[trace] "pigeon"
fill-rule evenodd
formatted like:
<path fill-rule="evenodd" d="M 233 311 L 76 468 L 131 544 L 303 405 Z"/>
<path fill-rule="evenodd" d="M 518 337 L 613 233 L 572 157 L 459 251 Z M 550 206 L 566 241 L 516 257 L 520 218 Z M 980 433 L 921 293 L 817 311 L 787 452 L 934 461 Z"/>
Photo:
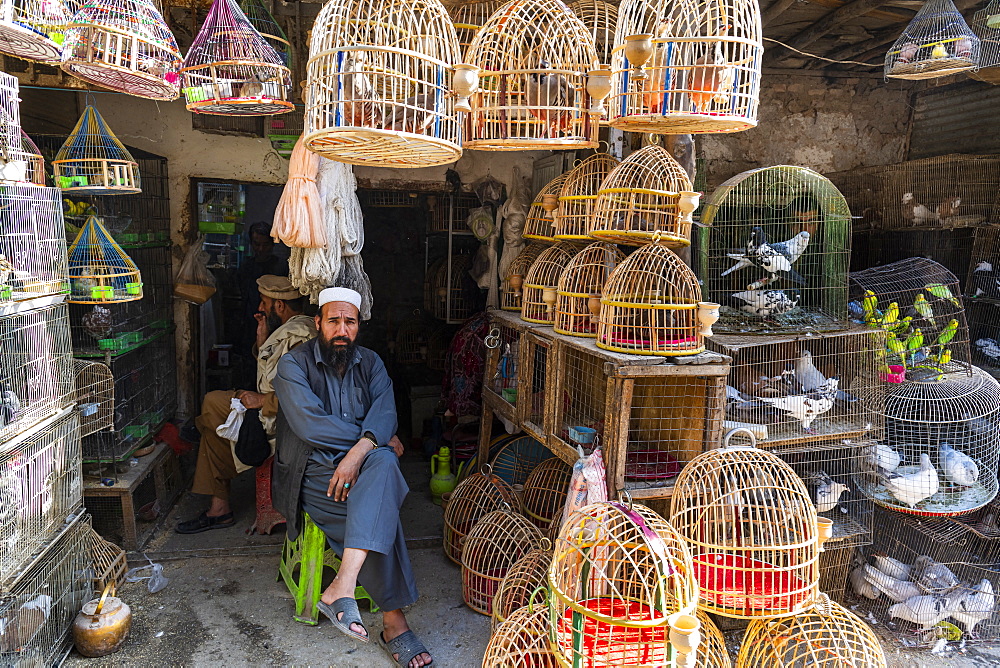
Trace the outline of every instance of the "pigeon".
<path fill-rule="evenodd" d="M 733 299 L 744 302 L 737 307 L 743 311 L 761 317 L 766 317 L 783 314 L 793 310 L 797 307 L 799 299 L 797 293 L 794 300 L 781 290 L 749 290 L 743 292 L 732 294 Z"/>
<path fill-rule="evenodd" d="M 993 265 L 989 262 L 984 261 L 980 261 L 973 270 L 971 278 L 973 293 L 973 297 L 983 297 L 996 299 L 1000 297 L 1000 278 L 994 271 Z"/>
<path fill-rule="evenodd" d="M 882 552 L 874 552 L 872 555 L 875 561 L 876 568 L 888 576 L 898 580 L 908 580 L 912 571 L 913 567 L 889 556 Z"/>
<path fill-rule="evenodd" d="M 979 353 L 984 356 L 995 362 L 1000 362 L 1000 343 L 995 339 L 986 337 L 975 340 L 974 345 Z"/>
<path fill-rule="evenodd" d="M 860 554 L 856 554 L 853 563 L 853 568 L 849 575 L 849 580 L 853 590 L 859 597 L 863 597 L 874 600 L 880 596 L 880 591 L 864 578 L 864 569 L 867 565 Z"/>
<path fill-rule="evenodd" d="M 977 483 L 979 475 L 979 467 L 973 459 L 964 453 L 957 450 L 943 441 L 939 447 L 939 464 L 945 478 L 959 486 L 969 487 Z"/>
<path fill-rule="evenodd" d="M 927 454 L 923 452 L 920 459 L 921 463 L 918 471 L 905 475 L 895 474 L 882 474 L 884 486 L 891 495 L 906 505 L 912 508 L 918 503 L 932 496 L 938 492 L 939 486 L 938 474 Z"/>
<path fill-rule="evenodd" d="M 769 398 L 762 397 L 761 400 L 766 402 L 786 413 L 791 417 L 799 420 L 803 430 L 809 433 L 813 433 L 811 426 L 814 420 L 819 416 L 827 412 L 833 407 L 837 392 L 838 377 L 830 377 L 824 385 L 810 393 L 791 395 L 785 397 Z"/>
<path fill-rule="evenodd" d="M 343 119 L 338 122 L 330 121 L 330 126 L 382 127 L 384 116 L 381 102 L 371 81 L 365 71 L 366 51 L 348 51 L 338 72 L 342 74 Z"/>
<path fill-rule="evenodd" d="M 795 363 L 795 379 L 801 386 L 803 390 L 808 391 L 814 390 L 825 384 L 827 379 L 814 365 L 812 353 L 809 350 L 803 349 Z"/>
<path fill-rule="evenodd" d="M 814 503 L 818 513 L 822 513 L 827 512 L 835 508 L 843 494 L 851 489 L 848 486 L 834 480 L 824 470 L 820 470 L 808 477 L 807 481 L 813 489 Z"/>
<path fill-rule="evenodd" d="M 794 387 L 793 382 L 794 370 L 788 369 L 773 377 L 761 375 L 758 380 L 752 382 L 753 390 L 754 395 L 761 398 L 766 397 L 787 396 L 793 393 Z"/>
<path fill-rule="evenodd" d="M 727 254 L 730 259 L 738 260 L 736 264 L 720 274 L 724 276 L 752 265 L 757 266 L 768 272 L 772 276 L 765 283 L 778 275 L 782 275 L 799 284 L 805 284 L 805 280 L 791 267 L 801 256 L 809 242 L 810 236 L 807 231 L 802 231 L 787 241 L 769 244 L 761 226 L 752 227 L 751 235 L 744 252 Z"/>
<path fill-rule="evenodd" d="M 866 563 L 863 569 L 863 576 L 866 582 L 884 594 L 896 604 L 921 595 L 922 591 L 915 583 L 905 580 L 897 579 L 886 574 L 877 568 Z"/>
<path fill-rule="evenodd" d="M 914 581 L 921 585 L 929 593 L 941 593 L 959 585 L 959 580 L 951 570 L 943 564 L 936 561 L 928 555 L 921 555 L 916 560 L 911 574 Z"/>
<path fill-rule="evenodd" d="M 727 399 L 726 408 L 726 412 L 756 412 L 762 409 L 773 410 L 769 405 L 748 395 L 729 385 L 726 385 L 726 395 Z"/>
<path fill-rule="evenodd" d="M 529 112 L 545 125 L 547 138 L 553 139 L 570 126 L 574 113 L 568 109 L 575 105 L 575 95 L 574 90 L 565 76 L 557 73 L 529 72 L 526 76 L 525 89 L 525 103 Z M 547 70 L 551 68 L 551 64 L 545 60 L 539 62 L 540 69 Z"/>
<path fill-rule="evenodd" d="M 930 208 L 916 201 L 914 194 L 911 191 L 903 194 L 902 198 L 904 218 L 918 224 L 936 221 L 939 219 L 936 210 Z"/>
<path fill-rule="evenodd" d="M 950 616 L 958 609 L 959 605 L 966 594 L 959 590 L 943 595 L 928 595 L 916 596 L 894 605 L 888 609 L 889 617 L 903 619 L 921 625 L 924 630 L 928 630 Z"/>
<path fill-rule="evenodd" d="M 887 445 L 881 442 L 876 442 L 871 448 L 869 459 L 871 463 L 884 471 L 889 472 L 895 471 L 898 467 L 901 461 L 900 454 Z"/>
<path fill-rule="evenodd" d="M 952 617 L 957 621 L 961 622 L 965 627 L 967 635 L 974 637 L 975 627 L 982 621 L 992 616 L 996 602 L 993 586 L 990 580 L 984 578 L 975 588 L 968 590 L 965 597 L 958 606 L 957 610 L 952 612 Z"/>
<path fill-rule="evenodd" d="M 393 130 L 419 134 L 425 132 L 436 117 L 438 110 L 437 100 L 439 96 L 435 94 L 421 94 L 406 98 L 401 104 L 393 105 L 396 111 L 384 122 L 383 129 Z"/>

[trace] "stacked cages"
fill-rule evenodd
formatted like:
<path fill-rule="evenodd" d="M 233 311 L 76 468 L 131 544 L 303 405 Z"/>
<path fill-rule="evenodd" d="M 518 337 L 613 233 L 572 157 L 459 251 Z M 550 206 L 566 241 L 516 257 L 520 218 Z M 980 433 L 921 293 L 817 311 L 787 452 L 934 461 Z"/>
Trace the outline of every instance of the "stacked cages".
<path fill-rule="evenodd" d="M 975 238 L 969 262 L 969 268 L 964 287 L 966 311 L 969 329 L 970 350 L 972 362 L 996 377 L 1000 377 L 1000 226 L 976 227 Z"/>
<path fill-rule="evenodd" d="M 0 308 L 9 303 L 65 293 L 69 290 L 66 284 L 67 268 L 66 242 L 61 211 L 60 192 L 53 188 L 40 188 L 33 185 L 4 185 L 0 194 L 4 205 L 0 212 L 0 257 Z"/>

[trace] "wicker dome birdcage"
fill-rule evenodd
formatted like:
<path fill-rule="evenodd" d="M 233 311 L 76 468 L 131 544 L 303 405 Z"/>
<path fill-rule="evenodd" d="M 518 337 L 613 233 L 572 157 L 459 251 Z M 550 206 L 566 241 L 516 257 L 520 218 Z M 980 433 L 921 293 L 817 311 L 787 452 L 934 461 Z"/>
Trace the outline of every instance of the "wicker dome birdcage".
<path fill-rule="evenodd" d="M 746 171 L 729 179 L 712 193 L 702 211 L 697 272 L 704 280 L 706 300 L 722 305 L 716 332 L 745 334 L 838 331 L 848 328 L 847 279 L 850 258 L 851 214 L 844 196 L 827 178 L 805 167 L 782 165 Z"/>
<path fill-rule="evenodd" d="M 492 473 L 506 482 L 517 492 L 524 486 L 531 475 L 541 463 L 556 457 L 543 443 L 529 436 L 520 435 L 512 437 L 496 450 L 490 463 Z"/>
<path fill-rule="evenodd" d="M 493 600 L 501 583 L 513 565 L 532 549 L 540 546 L 543 537 L 536 527 L 529 522 L 521 515 L 508 507 L 490 513 L 480 519 L 465 538 L 462 553 L 463 600 L 472 610 L 491 616 Z"/>
<path fill-rule="evenodd" d="M 692 578 L 693 566 L 689 552 L 675 531 L 663 518 L 644 506 L 602 502 L 588 505 L 570 514 L 558 536 L 548 576 L 551 647 L 563 666 L 651 666 L 672 665 L 671 631 L 678 615 L 694 617 L 697 598 L 696 584 Z"/>
<path fill-rule="evenodd" d="M 587 246 L 569 261 L 559 278 L 557 286 L 557 297 L 553 327 L 556 332 L 573 336 L 590 337 L 596 336 L 597 322 L 600 309 L 600 300 L 606 282 L 617 265 L 624 260 L 624 254 L 612 244 L 597 242 Z"/>
<path fill-rule="evenodd" d="M 936 78 L 976 69 L 979 65 L 980 49 L 980 39 L 967 24 L 951 0 L 927 0 L 885 55 L 884 69 L 885 77 L 914 80 Z"/>
<path fill-rule="evenodd" d="M 173 100 L 179 96 L 178 68 L 181 64 L 180 50 L 162 15 L 152 0 L 88 0 L 72 18 L 67 27 L 61 55 L 61 66 L 64 71 L 85 81 L 113 90 L 144 98 L 159 100 Z"/>
<path fill-rule="evenodd" d="M 412 316 L 402 321 L 397 328 L 392 345 L 393 356 L 398 363 L 404 365 L 412 365 L 427 364 L 429 353 L 429 341 L 434 329 L 417 309 Z"/>
<path fill-rule="evenodd" d="M 141 192 L 138 163 L 110 129 L 95 107 L 88 104 L 74 129 L 51 161 L 55 185 L 65 192 L 77 194 L 104 195 L 132 194 Z"/>
<path fill-rule="evenodd" d="M 796 616 L 773 619 L 756 619 L 750 622 L 745 632 L 736 662 L 738 666 L 761 668 L 834 668 L 844 666 L 864 666 L 868 668 L 885 668 L 887 663 L 879 640 L 864 620 L 824 595 L 824 601 L 814 609 Z"/>
<path fill-rule="evenodd" d="M 996 85 L 1000 83 L 1000 17 L 1000 0 L 991 0 L 986 6 L 975 13 L 968 25 L 980 40 L 980 51 L 977 69 L 967 72 L 971 78 Z"/>
<path fill-rule="evenodd" d="M 701 642 L 698 646 L 697 655 L 699 668 L 732 668 L 733 664 L 727 647 L 725 637 L 715 622 L 708 613 L 699 609 L 696 615 L 700 625 Z"/>
<path fill-rule="evenodd" d="M 459 56 L 464 57 L 475 36 L 493 13 L 504 3 L 500 0 L 450 0 L 444 3 L 455 29 L 459 48 Z"/>
<path fill-rule="evenodd" d="M 522 236 L 527 239 L 549 242 L 554 242 L 555 226 L 554 216 L 558 206 L 558 196 L 565 181 L 568 177 L 568 172 L 559 175 L 545 185 L 534 198 L 528 214 Z"/>
<path fill-rule="evenodd" d="M 559 664 L 548 644 L 548 609 L 546 604 L 522 607 L 513 612 L 507 621 L 497 628 L 491 637 L 483 659 L 482 668 L 558 668 Z"/>
<path fill-rule="evenodd" d="M 500 304 L 502 310 L 513 311 L 520 311 L 524 277 L 531 265 L 539 255 L 548 245 L 533 241 L 526 245 L 510 264 L 506 275 L 502 279 L 501 287 Z"/>
<path fill-rule="evenodd" d="M 612 170 L 598 190 L 588 230 L 590 236 L 603 240 L 633 245 L 655 242 L 672 247 L 690 246 L 692 213 L 697 206 L 700 195 L 693 191 L 689 176 L 664 147 L 651 144 L 633 153 Z"/>
<path fill-rule="evenodd" d="M 555 240 L 591 240 L 588 232 L 598 191 L 605 178 L 621 161 L 607 153 L 596 153 L 581 161 L 567 175 L 558 196 L 558 208 L 554 214 Z"/>
<path fill-rule="evenodd" d="M 540 607 L 547 607 L 546 577 L 552 558 L 552 543 L 546 538 L 542 538 L 539 543 L 541 547 L 531 549 L 510 568 L 498 588 L 492 604 L 492 627 L 494 631 L 516 611 L 531 604 Z"/>
<path fill-rule="evenodd" d="M 523 281 L 521 319 L 527 322 L 543 324 L 553 324 L 555 317 L 556 290 L 561 274 L 572 258 L 582 250 L 581 246 L 568 242 L 560 242 L 541 252 L 529 269 Z"/>
<path fill-rule="evenodd" d="M 598 62 L 606 65 L 611 62 L 612 52 L 618 18 L 618 9 L 617 2 L 613 3 L 602 0 L 573 0 L 566 4 L 574 13 L 589 29 L 594 41 Z"/>
<path fill-rule="evenodd" d="M 323 7 L 313 26 L 307 75 L 305 144 L 308 148 L 328 158 L 353 164 L 399 167 L 424 167 L 452 163 L 461 156 L 459 123 L 451 90 L 451 68 L 459 59 L 459 47 L 452 22 L 439 0 L 419 0 L 409 3 L 390 3 L 373 0 L 332 0 Z"/>
<path fill-rule="evenodd" d="M 0 52 L 23 59 L 46 63 L 59 63 L 66 29 L 71 18 L 76 11 L 76 0 L 3 0 L 0 4 Z"/>
<path fill-rule="evenodd" d="M 470 100 L 472 110 L 466 117 L 463 147 L 470 149 L 501 150 L 564 150 L 596 147 L 600 116 L 588 91 L 589 73 L 598 61 L 590 31 L 561 0 L 511 0 L 494 13 L 476 35 L 466 54 L 467 63 L 478 69 L 478 86 Z"/>
<path fill-rule="evenodd" d="M 444 514 L 443 545 L 446 556 L 454 562 L 461 565 L 463 547 L 467 534 L 481 518 L 498 509 L 507 506 L 518 507 L 518 500 L 509 484 L 502 479 L 488 472 L 478 472 L 468 476 L 453 491 Z"/>
<path fill-rule="evenodd" d="M 280 56 L 287 67 L 292 68 L 293 50 L 285 32 L 268 9 L 262 0 L 239 0 L 239 6 L 253 26 L 257 31 Z"/>
<path fill-rule="evenodd" d="M 620 7 L 611 67 L 612 94 L 608 106 L 611 126 L 625 131 L 676 134 L 742 131 L 756 126 L 763 52 L 760 6 L 752 0 L 711 0 L 707 2 L 656 0 L 626 0 Z"/>
<path fill-rule="evenodd" d="M 187 109 L 196 113 L 237 116 L 282 114 L 293 110 L 295 105 L 290 101 L 291 75 L 285 59 L 257 30 L 235 0 L 215 0 L 192 44 L 180 69 L 181 83 Z"/>
<path fill-rule="evenodd" d="M 616 267 L 606 282 L 601 301 L 596 343 L 598 347 L 618 352 L 671 356 L 698 354 L 704 350 L 704 337 L 707 332 L 701 323 L 719 306 L 701 301 L 701 289 L 697 277 L 679 257 L 663 245 L 651 244 L 637 250 Z"/>
<path fill-rule="evenodd" d="M 443 320 L 461 322 L 472 316 L 475 311 L 475 306 L 467 289 L 468 275 L 474 257 L 467 253 L 453 255 L 438 266 L 433 278 L 431 287 L 433 298 L 433 313 L 435 317 Z"/>
<path fill-rule="evenodd" d="M 522 498 L 522 513 L 544 534 L 548 535 L 558 532 L 558 526 L 553 533 L 553 524 L 561 520 L 563 508 L 565 504 L 572 475 L 572 467 L 561 459 L 557 457 L 546 460 L 537 466 L 524 484 L 524 492 Z"/>
<path fill-rule="evenodd" d="M 67 302 L 82 304 L 99 304 L 132 301 L 142 299 L 143 287 L 139 270 L 131 259 L 112 238 L 96 216 L 90 216 L 68 251 L 68 270 L 71 291 Z"/>
<path fill-rule="evenodd" d="M 806 485 L 790 466 L 775 455 L 754 447 L 736 446 L 707 451 L 693 458 L 676 479 L 670 505 L 669 521 L 691 550 L 700 595 L 699 607 L 707 612 L 737 618 L 778 617 L 798 614 L 814 606 L 818 593 L 820 537 L 818 516 Z"/>

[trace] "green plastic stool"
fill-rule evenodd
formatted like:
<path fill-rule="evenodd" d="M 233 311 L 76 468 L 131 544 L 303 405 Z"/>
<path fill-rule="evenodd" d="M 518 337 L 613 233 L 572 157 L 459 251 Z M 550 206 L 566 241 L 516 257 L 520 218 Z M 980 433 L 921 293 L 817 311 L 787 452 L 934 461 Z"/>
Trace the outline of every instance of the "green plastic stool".
<path fill-rule="evenodd" d="M 317 605 L 323 592 L 322 581 L 324 566 L 328 566 L 336 572 L 341 564 L 341 560 L 333 550 L 327 548 L 327 539 L 323 532 L 311 519 L 308 514 L 303 513 L 303 522 L 299 537 L 293 542 L 286 537 L 282 552 L 278 580 L 283 580 L 295 601 L 295 621 L 317 626 L 319 613 Z M 355 588 L 355 600 L 368 600 L 371 612 L 378 612 L 379 608 L 361 585 Z M 296 566 L 299 568 L 298 578 L 294 573 Z"/>

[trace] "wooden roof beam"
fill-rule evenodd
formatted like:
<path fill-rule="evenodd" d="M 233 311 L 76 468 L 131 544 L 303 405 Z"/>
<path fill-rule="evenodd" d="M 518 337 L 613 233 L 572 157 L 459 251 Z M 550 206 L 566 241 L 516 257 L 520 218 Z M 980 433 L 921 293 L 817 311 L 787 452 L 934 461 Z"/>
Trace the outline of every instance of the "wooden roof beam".
<path fill-rule="evenodd" d="M 809 27 L 785 41 L 789 46 L 799 49 L 804 49 L 823 37 L 833 28 L 866 14 L 874 9 L 887 4 L 889 0 L 854 0 L 837 9 L 829 12 L 815 22 Z"/>

